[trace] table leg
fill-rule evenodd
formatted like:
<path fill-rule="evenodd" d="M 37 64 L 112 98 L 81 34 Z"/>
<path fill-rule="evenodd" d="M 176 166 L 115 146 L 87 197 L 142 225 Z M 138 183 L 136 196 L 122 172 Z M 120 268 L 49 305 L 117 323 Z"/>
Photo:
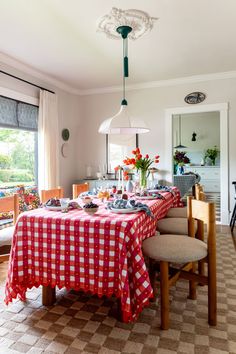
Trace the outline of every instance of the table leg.
<path fill-rule="evenodd" d="M 119 297 L 117 300 L 117 320 L 121 322 L 123 322 L 122 309 L 121 303 L 121 299 Z"/>
<path fill-rule="evenodd" d="M 42 303 L 44 306 L 48 306 L 53 305 L 53 304 L 56 300 L 56 296 L 55 287 L 53 288 L 49 286 L 43 286 L 42 291 Z"/>

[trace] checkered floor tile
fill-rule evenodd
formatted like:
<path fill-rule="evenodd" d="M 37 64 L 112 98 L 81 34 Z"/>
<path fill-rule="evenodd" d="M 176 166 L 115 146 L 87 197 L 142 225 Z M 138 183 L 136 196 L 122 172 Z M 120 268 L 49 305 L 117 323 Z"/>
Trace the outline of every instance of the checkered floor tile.
<path fill-rule="evenodd" d="M 68 292 L 60 289 L 57 293 L 57 302 L 54 306 L 48 307 L 41 306 L 41 289 L 33 289 L 28 292 L 28 299 L 26 303 L 16 301 L 8 307 L 3 304 L 4 284 L 0 285 L 0 353 L 22 353 L 37 354 L 42 353 L 53 354 L 57 353 L 76 354 L 83 353 L 116 354 L 120 353 L 151 354 L 157 353 L 162 354 L 199 354 L 212 353 L 217 354 L 236 353 L 236 254 L 231 235 L 227 232 L 217 234 L 217 247 L 218 255 L 217 260 L 218 282 L 218 325 L 210 328 L 207 323 L 207 287 L 198 287 L 198 299 L 194 301 L 187 299 L 188 289 L 188 283 L 184 281 L 179 281 L 176 287 L 171 289 L 171 326 L 169 331 L 161 331 L 159 327 L 160 323 L 160 318 L 158 302 L 153 303 L 142 312 L 137 322 L 129 324 L 124 324 L 117 320 L 117 307 L 115 299 L 106 299 L 72 291 Z M 0 275 L 3 270 L 6 265 L 0 265 Z"/>

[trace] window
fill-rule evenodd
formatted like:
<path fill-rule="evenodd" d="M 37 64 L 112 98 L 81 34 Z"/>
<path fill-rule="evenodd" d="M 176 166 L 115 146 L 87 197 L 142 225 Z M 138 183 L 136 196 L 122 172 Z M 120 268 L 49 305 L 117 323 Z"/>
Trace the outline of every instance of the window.
<path fill-rule="evenodd" d="M 5 187 L 19 185 L 33 185 L 37 184 L 37 136 L 38 114 L 38 107 L 0 96 L 0 186 Z"/>
<path fill-rule="evenodd" d="M 21 184 L 22 185 L 35 185 L 37 182 L 37 133 L 29 131 L 20 130 L 12 129 L 0 128 L 0 186 L 3 187 L 13 186 Z"/>
<path fill-rule="evenodd" d="M 124 159 L 128 156 L 130 157 L 131 155 L 132 150 L 134 150 L 136 146 L 137 148 L 138 146 L 138 135 L 133 134 L 131 135 L 107 135 L 106 141 L 107 157 L 107 167 L 108 173 L 114 173 L 114 168 L 117 166 L 122 164 Z"/>

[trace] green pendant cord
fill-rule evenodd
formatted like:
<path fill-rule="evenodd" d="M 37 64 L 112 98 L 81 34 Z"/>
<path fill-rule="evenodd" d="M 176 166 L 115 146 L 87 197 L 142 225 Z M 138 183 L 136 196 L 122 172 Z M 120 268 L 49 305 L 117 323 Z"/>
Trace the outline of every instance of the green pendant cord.
<path fill-rule="evenodd" d="M 128 70 L 128 64 L 127 47 L 127 37 L 125 38 L 123 38 L 123 96 L 122 105 L 127 105 L 126 94 L 125 87 L 126 81 L 126 77 L 130 76 L 129 75 Z"/>

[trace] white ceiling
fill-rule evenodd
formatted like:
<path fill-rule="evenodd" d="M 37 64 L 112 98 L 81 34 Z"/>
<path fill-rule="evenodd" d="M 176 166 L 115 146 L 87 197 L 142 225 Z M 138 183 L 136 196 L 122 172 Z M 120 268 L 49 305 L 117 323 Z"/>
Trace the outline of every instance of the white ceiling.
<path fill-rule="evenodd" d="M 113 6 L 124 9 L 135 8 L 148 12 L 150 16 L 158 17 L 153 30 L 136 41 L 129 41 L 130 74 L 129 83 L 133 84 L 191 76 L 230 71 L 236 70 L 236 0 L 125 0 L 31 0 L 0 0 L 0 51 L 5 54 L 21 62 L 78 90 L 86 90 L 117 85 L 121 85 L 122 73 L 122 44 L 120 40 L 110 40 L 103 34 L 96 32 L 96 22 L 99 17 L 108 13 Z"/>

